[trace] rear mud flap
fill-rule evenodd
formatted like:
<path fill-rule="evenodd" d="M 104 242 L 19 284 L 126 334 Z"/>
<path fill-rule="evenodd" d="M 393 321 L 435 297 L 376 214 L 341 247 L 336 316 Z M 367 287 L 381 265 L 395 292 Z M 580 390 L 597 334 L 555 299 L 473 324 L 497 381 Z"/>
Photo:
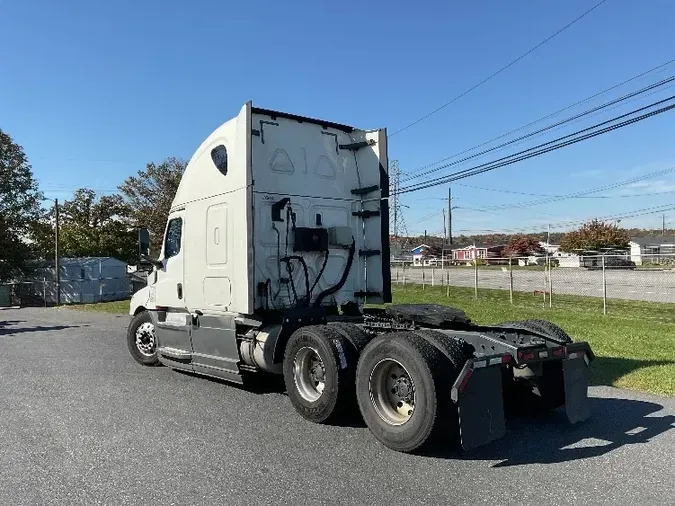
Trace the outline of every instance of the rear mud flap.
<path fill-rule="evenodd" d="M 568 419 L 572 424 L 585 420 L 590 417 L 590 403 L 588 397 L 589 371 L 585 356 L 578 358 L 563 360 L 564 393 L 565 395 L 565 411 Z"/>
<path fill-rule="evenodd" d="M 484 359 L 467 361 L 454 384 L 451 393 L 452 400 L 457 406 L 459 418 L 459 429 L 461 445 L 464 450 L 469 450 L 486 444 L 502 437 L 506 432 L 503 396 L 501 357 L 495 357 Z M 489 365 L 493 360 L 500 366 Z"/>

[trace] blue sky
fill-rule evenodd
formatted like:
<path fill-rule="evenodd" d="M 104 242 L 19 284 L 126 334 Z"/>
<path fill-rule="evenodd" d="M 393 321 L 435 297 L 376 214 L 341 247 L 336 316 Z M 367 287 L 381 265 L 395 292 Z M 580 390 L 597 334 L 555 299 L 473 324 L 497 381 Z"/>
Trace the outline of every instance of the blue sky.
<path fill-rule="evenodd" d="M 48 197 L 66 198 L 81 185 L 108 192 L 147 163 L 175 155 L 188 159 L 206 136 L 250 99 L 257 105 L 345 123 L 364 128 L 387 127 L 392 133 L 440 106 L 540 42 L 592 6 L 597 0 L 538 1 L 528 0 L 457 2 L 446 1 L 337 3 L 298 0 L 293 2 L 144 1 L 92 2 L 4 1 L 0 2 L 0 126 L 24 148 Z M 674 58 L 672 31 L 675 3 L 665 0 L 608 0 L 585 18 L 483 86 L 424 121 L 390 138 L 389 155 L 407 172 L 476 145 Z M 535 194 L 562 194 L 589 189 L 675 166 L 674 111 L 586 142 L 458 182 L 465 185 Z M 597 216 L 610 216 L 670 203 L 675 194 L 599 199 L 571 199 L 528 208 L 492 210 L 488 208 L 537 198 L 471 188 L 453 184 L 454 231 L 538 229 Z M 447 185 L 403 196 L 404 218 L 410 232 L 441 233 Z M 672 88 L 523 145 L 522 149 L 673 94 Z M 602 194 L 607 196 L 675 190 L 675 173 Z M 674 65 L 554 119 L 560 119 L 675 73 Z M 622 225 L 659 227 L 661 214 L 622 220 Z M 511 149 L 475 159 L 479 163 L 516 151 Z M 675 210 L 665 214 L 669 224 L 675 228 Z"/>

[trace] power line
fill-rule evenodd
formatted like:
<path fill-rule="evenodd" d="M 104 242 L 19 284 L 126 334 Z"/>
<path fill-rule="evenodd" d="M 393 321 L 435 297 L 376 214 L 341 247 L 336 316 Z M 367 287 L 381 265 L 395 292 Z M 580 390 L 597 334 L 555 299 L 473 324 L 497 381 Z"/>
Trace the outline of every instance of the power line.
<path fill-rule="evenodd" d="M 433 173 L 448 167 L 460 164 L 464 162 L 478 157 L 535 136 L 581 118 L 592 114 L 650 91 L 655 90 L 665 85 L 675 81 L 675 75 L 667 78 L 615 99 L 577 114 L 516 138 L 493 147 L 479 152 L 442 166 L 431 169 L 423 172 L 415 171 L 409 172 L 410 176 L 402 179 L 403 182 L 419 178 Z M 455 155 L 439 160 L 431 166 L 455 157 Z"/>
<path fill-rule="evenodd" d="M 669 174 L 675 172 L 675 166 L 667 169 L 650 173 L 630 179 L 591 189 L 579 191 L 564 195 L 558 196 L 553 196 L 548 198 L 513 204 L 506 204 L 495 206 L 489 206 L 490 209 L 498 210 L 510 208 L 522 208 L 555 202 L 572 198 L 594 198 L 587 196 L 591 194 L 614 189 L 631 184 L 637 183 L 651 178 Z M 657 192 L 657 194 L 664 193 L 673 193 L 673 191 Z M 609 198 L 616 198 L 614 197 L 606 197 Z"/>
<path fill-rule="evenodd" d="M 411 222 L 410 224 L 412 225 L 420 223 L 436 216 L 443 212 L 444 209 L 437 209 L 425 215 L 417 220 Z"/>
<path fill-rule="evenodd" d="M 444 176 L 403 188 L 400 193 L 415 191 L 482 173 L 555 150 L 608 132 L 668 111 L 675 107 L 673 105 L 645 114 L 579 137 L 561 142 L 560 141 L 609 123 L 673 99 L 675 95 L 671 97 L 619 116 L 573 133 L 490 162 L 484 163 L 477 166 Z"/>
<path fill-rule="evenodd" d="M 445 158 L 428 164 L 417 169 L 408 172 L 407 174 L 412 174 L 424 170 L 444 161 L 451 159 L 471 151 L 517 132 L 542 121 L 555 116 L 562 112 L 566 111 L 622 86 L 628 83 L 639 79 L 649 74 L 665 67 L 675 62 L 675 58 L 651 68 L 621 82 L 558 110 L 540 118 L 523 125 L 491 139 L 483 142 Z"/>
<path fill-rule="evenodd" d="M 642 216 L 661 213 L 668 211 L 675 210 L 674 204 L 666 204 L 668 205 L 655 206 L 639 209 L 620 214 L 615 214 L 596 218 L 600 221 L 607 221 L 622 220 Z M 594 218 L 588 218 L 580 220 L 572 220 L 546 223 L 553 228 L 558 228 L 566 226 L 583 224 Z M 517 233 L 525 231 L 533 231 L 537 226 L 507 229 L 501 229 L 501 232 L 508 232 Z M 492 229 L 463 229 L 462 232 L 467 232 L 472 231 L 476 232 L 480 231 L 496 233 L 500 233 L 500 231 Z M 542 223 L 542 227 L 547 226 Z"/>
<path fill-rule="evenodd" d="M 427 188 L 472 176 L 521 161 L 589 139 L 669 111 L 673 109 L 675 105 L 670 105 L 595 131 L 579 136 L 580 134 L 607 124 L 674 99 L 675 95 L 657 102 L 573 133 L 493 161 L 485 163 L 444 176 L 399 189 L 399 193 L 407 193 Z"/>
<path fill-rule="evenodd" d="M 655 196 L 675 193 L 675 190 L 669 190 L 658 192 L 641 193 L 618 195 L 601 195 L 597 196 L 579 195 L 568 194 L 566 195 L 542 194 L 530 193 L 490 188 L 479 187 L 460 183 L 454 183 L 459 186 L 487 191 L 526 196 L 530 196 L 550 198 L 557 200 L 572 198 L 587 199 L 604 199 L 625 198 L 629 198 L 649 196 Z M 489 206 L 492 208 L 504 208 L 508 206 L 520 204 L 504 204 L 505 207 L 499 206 Z M 534 205 L 535 200 L 532 203 L 524 202 L 522 204 Z"/>
<path fill-rule="evenodd" d="M 390 138 L 402 132 L 423 121 L 471 92 L 498 75 L 512 66 L 533 52 L 582 19 L 605 2 L 607 0 L 602 0 L 569 23 L 514 60 L 501 68 L 470 88 L 446 103 L 420 118 L 389 135 Z"/>

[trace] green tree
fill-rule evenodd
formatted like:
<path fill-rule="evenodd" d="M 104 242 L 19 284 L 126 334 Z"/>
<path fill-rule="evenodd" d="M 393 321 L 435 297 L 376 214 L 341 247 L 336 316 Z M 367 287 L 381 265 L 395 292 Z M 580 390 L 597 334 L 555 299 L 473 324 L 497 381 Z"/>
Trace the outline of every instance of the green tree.
<path fill-rule="evenodd" d="M 630 236 L 626 230 L 620 228 L 614 223 L 606 223 L 599 220 L 595 219 L 586 223 L 579 229 L 565 234 L 560 242 L 560 249 L 565 252 L 577 252 L 581 250 L 592 251 L 596 251 L 608 248 L 615 249 L 627 249 L 630 241 Z"/>
<path fill-rule="evenodd" d="M 8 134 L 0 129 L 0 280 L 23 274 L 29 270 L 30 251 L 26 242 L 31 226 L 41 215 L 41 204 L 43 196 L 33 175 L 32 168 L 21 146 L 15 143 Z"/>
<path fill-rule="evenodd" d="M 137 176 L 133 176 L 126 179 L 119 189 L 123 196 L 128 209 L 128 216 L 130 224 L 137 227 L 146 227 L 151 233 L 151 255 L 158 256 L 161 249 L 162 240 L 171 205 L 186 167 L 187 163 L 181 159 L 170 157 L 158 164 L 152 163 L 147 164 L 146 169 L 138 172 Z"/>
<path fill-rule="evenodd" d="M 506 256 L 512 257 L 519 256 L 541 255 L 544 251 L 540 244 L 538 239 L 535 237 L 523 235 L 512 236 L 508 243 L 504 252 Z"/>
<path fill-rule="evenodd" d="M 59 248 L 60 256 L 67 257 L 110 256 L 126 262 L 132 262 L 137 258 L 136 232 L 129 225 L 128 218 L 129 210 L 121 195 L 102 196 L 98 199 L 93 189 L 81 188 L 74 192 L 73 198 L 59 205 L 60 215 L 60 237 Z M 33 226 L 33 235 L 35 242 L 35 250 L 47 258 L 54 252 L 54 210 L 51 210 L 45 217 Z"/>

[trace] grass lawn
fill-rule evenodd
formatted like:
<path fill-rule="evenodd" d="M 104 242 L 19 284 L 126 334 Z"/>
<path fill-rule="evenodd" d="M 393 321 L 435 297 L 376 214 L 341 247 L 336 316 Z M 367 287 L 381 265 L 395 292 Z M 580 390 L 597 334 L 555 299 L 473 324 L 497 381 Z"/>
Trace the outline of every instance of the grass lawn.
<path fill-rule="evenodd" d="M 554 296 L 552 308 L 545 307 L 542 298 L 524 293 L 514 293 L 514 304 L 510 304 L 508 291 L 480 289 L 477 301 L 472 288 L 451 287 L 447 298 L 445 287 L 427 287 L 424 291 L 420 285 L 397 286 L 393 288 L 394 303 L 434 303 L 452 305 L 465 311 L 473 321 L 483 324 L 493 324 L 505 321 L 537 318 L 549 320 L 561 326 L 575 339 L 589 342 L 597 358 L 591 365 L 592 383 L 598 385 L 609 385 L 657 394 L 675 396 L 675 305 L 635 301 L 610 300 L 608 304 L 609 314 L 602 315 L 602 299 L 573 296 Z M 104 312 L 114 314 L 128 314 L 129 300 L 114 302 L 66 306 L 74 310 Z"/>
<path fill-rule="evenodd" d="M 112 314 L 128 314 L 129 308 L 129 300 L 121 300 L 123 301 L 118 301 L 86 304 L 77 304 L 62 306 L 63 307 L 69 309 L 81 311 L 102 312 Z"/>
<path fill-rule="evenodd" d="M 499 290 L 480 290 L 478 300 L 474 299 L 474 292 L 472 288 L 451 287 L 447 298 L 445 287 L 440 287 L 402 286 L 394 286 L 393 293 L 394 303 L 432 303 L 452 305 L 465 311 L 472 320 L 481 324 L 493 324 L 506 321 L 536 318 L 550 320 L 565 329 L 575 341 L 588 341 L 597 357 L 591 365 L 592 385 L 609 385 L 657 394 L 675 396 L 675 305 L 655 303 L 611 300 L 609 304 L 610 312 L 606 315 L 602 315 L 602 300 L 585 297 L 554 297 L 554 308 L 543 307 L 542 299 L 526 294 L 515 294 L 514 305 L 510 304 L 508 292 Z"/>

